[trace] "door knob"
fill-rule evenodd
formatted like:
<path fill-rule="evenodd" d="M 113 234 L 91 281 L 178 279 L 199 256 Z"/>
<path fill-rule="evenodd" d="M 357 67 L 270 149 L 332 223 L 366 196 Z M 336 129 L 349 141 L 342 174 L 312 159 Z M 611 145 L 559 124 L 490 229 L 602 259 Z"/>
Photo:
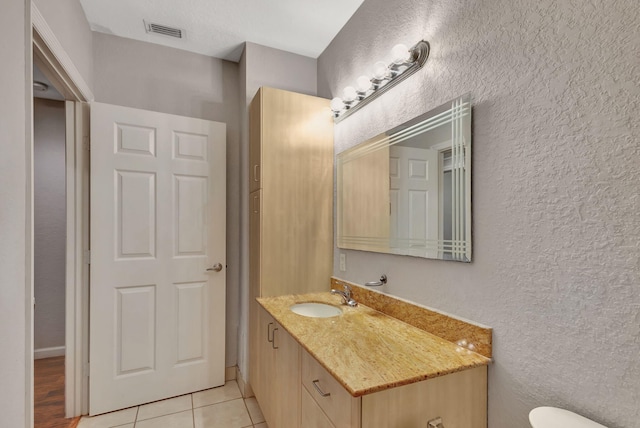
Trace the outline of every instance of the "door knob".
<path fill-rule="evenodd" d="M 222 265 L 221 263 L 217 263 L 210 267 L 205 270 L 207 271 L 211 271 L 220 272 L 222 269 Z"/>

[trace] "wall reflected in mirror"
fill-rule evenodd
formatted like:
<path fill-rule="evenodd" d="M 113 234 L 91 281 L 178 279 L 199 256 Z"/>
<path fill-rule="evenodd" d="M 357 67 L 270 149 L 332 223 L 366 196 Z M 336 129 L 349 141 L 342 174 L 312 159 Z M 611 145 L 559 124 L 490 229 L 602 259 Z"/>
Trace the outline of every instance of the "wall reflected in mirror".
<path fill-rule="evenodd" d="M 337 155 L 337 244 L 339 248 L 369 251 L 445 260 L 471 262 L 471 112 L 470 95 L 466 94 L 422 115 Z"/>

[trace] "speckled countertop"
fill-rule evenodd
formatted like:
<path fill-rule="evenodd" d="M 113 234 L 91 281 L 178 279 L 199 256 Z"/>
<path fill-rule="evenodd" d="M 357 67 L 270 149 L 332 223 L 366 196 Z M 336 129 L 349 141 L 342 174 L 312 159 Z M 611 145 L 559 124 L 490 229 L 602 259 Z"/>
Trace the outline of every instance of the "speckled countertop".
<path fill-rule="evenodd" d="M 286 330 L 330 373 L 339 381 L 352 396 L 356 397 L 491 363 L 491 359 L 457 346 L 453 343 L 360 304 L 355 309 L 341 304 L 341 297 L 327 293 L 308 294 L 261 298 L 256 299 L 274 318 Z M 326 318 L 310 318 L 293 313 L 289 308 L 293 303 L 316 302 L 327 303 L 340 308 L 343 312 L 341 316 Z"/>

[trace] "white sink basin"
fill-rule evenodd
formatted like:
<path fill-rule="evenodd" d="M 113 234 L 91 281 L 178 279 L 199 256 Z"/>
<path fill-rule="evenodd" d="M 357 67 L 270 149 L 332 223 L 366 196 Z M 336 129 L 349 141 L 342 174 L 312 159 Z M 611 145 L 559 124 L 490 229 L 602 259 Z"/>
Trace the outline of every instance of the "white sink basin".
<path fill-rule="evenodd" d="M 318 318 L 323 318 L 334 317 L 342 314 L 341 309 L 331 305 L 320 303 L 298 303 L 300 304 L 295 304 L 290 307 L 290 310 L 297 314 L 304 316 Z"/>

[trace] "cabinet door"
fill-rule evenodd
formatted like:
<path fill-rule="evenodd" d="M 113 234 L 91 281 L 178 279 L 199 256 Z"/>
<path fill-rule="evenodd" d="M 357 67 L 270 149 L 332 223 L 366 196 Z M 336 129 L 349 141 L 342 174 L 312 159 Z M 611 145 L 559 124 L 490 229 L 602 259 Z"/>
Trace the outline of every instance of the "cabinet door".
<path fill-rule="evenodd" d="M 257 316 L 258 314 L 258 327 L 256 336 L 258 337 L 254 354 L 256 358 L 255 370 L 251 373 L 252 384 L 252 388 L 267 422 L 275 420 L 276 414 L 275 407 L 274 382 L 276 378 L 275 367 L 275 353 L 273 341 L 273 337 L 276 326 L 274 319 L 262 308 L 258 304 Z"/>
<path fill-rule="evenodd" d="M 261 230 L 261 211 L 262 191 L 258 190 L 250 194 L 250 215 L 249 234 L 250 238 L 249 249 L 249 276 L 251 301 L 254 302 L 256 297 L 261 297 L 261 247 L 262 243 Z"/>
<path fill-rule="evenodd" d="M 261 191 L 259 190 L 250 195 L 249 207 L 250 211 L 250 228 L 249 263 L 250 267 L 249 278 L 250 287 L 249 292 L 249 360 L 250 364 L 249 375 L 249 380 L 252 388 L 257 397 L 264 397 L 263 390 L 258 374 L 262 371 L 259 366 L 262 364 L 263 342 L 267 341 L 265 334 L 264 317 L 266 313 L 262 314 L 264 311 L 255 299 L 260 296 L 260 256 L 261 252 L 260 221 L 260 211 Z"/>
<path fill-rule="evenodd" d="M 249 109 L 249 153 L 250 167 L 249 174 L 250 192 L 254 192 L 256 190 L 261 188 L 261 150 L 262 141 L 261 130 L 262 120 L 261 116 L 262 108 L 262 90 L 259 90 L 252 102 Z"/>
<path fill-rule="evenodd" d="M 262 192 L 262 238 L 261 297 L 327 291 L 327 281 L 332 272 L 333 247 L 333 126 L 331 115 L 327 114 L 329 101 L 315 97 L 269 88 L 262 88 L 260 92 L 262 111 L 260 185 Z"/>
<path fill-rule="evenodd" d="M 300 426 L 300 392 L 301 388 L 300 379 L 300 345 L 277 323 L 273 335 L 274 338 L 273 343 L 275 348 L 275 379 L 273 383 L 271 394 L 276 402 L 274 406 L 276 413 L 276 421 L 271 426 L 278 427 L 296 428 Z"/>

